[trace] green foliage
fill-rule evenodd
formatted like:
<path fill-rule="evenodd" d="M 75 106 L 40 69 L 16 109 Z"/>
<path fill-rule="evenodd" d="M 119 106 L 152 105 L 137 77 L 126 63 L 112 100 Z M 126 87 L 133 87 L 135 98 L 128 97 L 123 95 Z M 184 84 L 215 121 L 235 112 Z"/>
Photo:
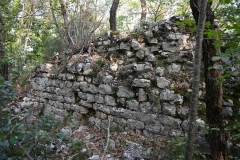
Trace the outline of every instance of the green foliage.
<path fill-rule="evenodd" d="M 185 147 L 186 143 L 185 140 L 186 142 L 185 138 L 178 137 L 170 141 L 168 141 L 167 149 L 168 147 L 169 152 L 168 152 L 169 154 L 167 158 L 167 159 L 171 160 L 175 159 L 173 160 L 184 160 Z M 196 144 L 194 144 L 193 159 L 194 160 L 202 160 L 206 159 L 206 156 L 201 153 L 200 146 Z"/>
<path fill-rule="evenodd" d="M 73 158 L 73 160 L 78 160 L 85 159 L 88 153 L 87 151 L 85 152 L 84 150 L 83 152 L 84 144 L 83 142 L 78 140 L 79 141 L 75 141 L 71 146 L 70 149 L 72 153 L 77 153 Z"/>
<path fill-rule="evenodd" d="M 52 118 L 53 116 L 44 115 L 42 118 L 36 121 L 32 124 L 25 123 L 25 120 L 30 117 L 26 113 L 19 116 L 13 115 L 7 112 L 2 112 L 0 121 L 2 122 L 4 121 L 8 123 L 1 123 L 0 130 L 0 154 L 2 159 L 6 158 L 6 157 L 10 158 L 11 157 L 15 159 L 20 159 L 25 156 L 27 151 L 30 156 L 34 159 L 38 157 L 47 157 L 56 153 L 50 148 L 50 144 L 57 138 L 60 138 L 56 129 L 60 123 L 53 119 Z"/>
<path fill-rule="evenodd" d="M 10 81 L 6 81 L 2 78 L 4 77 L 0 77 L 0 107 L 2 106 L 6 106 L 6 102 L 14 98 L 16 98 L 17 94 L 15 91 L 12 91 L 12 83 Z"/>

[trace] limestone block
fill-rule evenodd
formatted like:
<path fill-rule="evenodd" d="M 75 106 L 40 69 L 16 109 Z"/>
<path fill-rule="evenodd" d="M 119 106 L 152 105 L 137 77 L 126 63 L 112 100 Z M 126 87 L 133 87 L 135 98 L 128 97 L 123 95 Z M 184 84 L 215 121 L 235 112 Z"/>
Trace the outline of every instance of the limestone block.
<path fill-rule="evenodd" d="M 46 91 L 50 93 L 53 93 L 55 89 L 54 87 L 46 87 Z"/>
<path fill-rule="evenodd" d="M 104 99 L 103 95 L 99 94 L 97 94 L 96 96 L 95 94 L 95 99 L 96 103 L 104 104 L 102 103 L 104 103 Z"/>
<path fill-rule="evenodd" d="M 159 46 L 151 46 L 151 47 L 150 51 L 153 52 L 158 52 L 159 50 Z"/>
<path fill-rule="evenodd" d="M 43 64 L 41 64 L 39 70 L 41 72 L 46 72 L 46 73 L 50 72 L 53 66 L 53 64 L 47 63 Z"/>
<path fill-rule="evenodd" d="M 65 74 L 59 74 L 58 77 L 58 79 L 62 80 L 66 80 Z"/>
<path fill-rule="evenodd" d="M 145 56 L 145 51 L 141 49 L 140 51 L 139 49 L 136 53 L 136 56 L 141 59 L 143 59 Z"/>
<path fill-rule="evenodd" d="M 87 93 L 86 96 L 86 101 L 89 103 L 95 102 L 95 96 L 92 94 Z"/>
<path fill-rule="evenodd" d="M 126 53 L 127 57 L 131 58 L 132 57 L 135 55 L 134 53 L 130 51 L 126 51 Z"/>
<path fill-rule="evenodd" d="M 71 73 L 76 73 L 76 71 L 77 73 L 76 68 L 74 64 L 70 62 L 70 64 L 69 62 L 66 66 L 67 70 Z"/>
<path fill-rule="evenodd" d="M 80 103 L 82 106 L 89 108 L 93 108 L 93 104 L 83 100 L 81 100 Z"/>
<path fill-rule="evenodd" d="M 156 75 L 163 76 L 164 74 L 165 68 L 163 67 L 157 67 L 156 70 Z"/>
<path fill-rule="evenodd" d="M 164 26 L 169 30 L 173 29 L 172 28 L 169 23 L 164 23 Z"/>
<path fill-rule="evenodd" d="M 163 125 L 158 122 L 155 124 L 151 124 L 145 125 L 145 129 L 150 132 L 152 133 L 159 134 L 164 127 L 163 126 Z"/>
<path fill-rule="evenodd" d="M 85 63 L 77 63 L 76 65 L 76 69 L 77 73 L 81 74 L 83 70 L 84 64 Z"/>
<path fill-rule="evenodd" d="M 138 94 L 138 99 L 140 102 L 145 101 L 147 100 L 147 96 L 145 90 L 142 88 L 140 88 Z"/>
<path fill-rule="evenodd" d="M 53 112 L 55 114 L 62 116 L 66 116 L 67 114 L 68 113 L 64 110 L 62 110 L 52 106 L 51 108 L 51 112 Z"/>
<path fill-rule="evenodd" d="M 56 79 L 50 81 L 48 81 L 52 83 L 48 85 L 51 85 L 53 87 L 58 87 L 60 83 L 60 81 L 58 80 L 54 80 Z"/>
<path fill-rule="evenodd" d="M 133 70 L 138 71 L 143 71 L 144 69 L 145 64 L 143 63 L 141 64 L 133 63 Z"/>
<path fill-rule="evenodd" d="M 143 122 L 132 119 L 128 119 L 127 122 L 127 126 L 131 129 L 144 129 L 145 126 Z"/>
<path fill-rule="evenodd" d="M 78 92 L 78 97 L 83 100 L 86 100 L 87 99 L 86 94 L 87 93 L 82 92 Z"/>
<path fill-rule="evenodd" d="M 86 63 L 83 68 L 83 75 L 88 75 L 94 70 L 91 68 L 91 64 L 90 63 Z"/>
<path fill-rule="evenodd" d="M 167 42 L 163 42 L 162 45 L 163 51 L 173 52 L 177 52 L 178 51 L 178 47 L 177 46 L 173 46 L 172 44 Z"/>
<path fill-rule="evenodd" d="M 134 110 L 138 111 L 139 109 L 139 102 L 135 100 L 130 100 L 126 102 L 126 107 L 132 110 Z"/>
<path fill-rule="evenodd" d="M 178 102 L 176 103 L 182 104 L 183 100 L 183 97 L 179 94 L 174 94 L 174 91 L 172 91 L 168 89 L 167 89 L 161 93 L 160 94 L 160 99 L 164 101 L 173 101 L 174 103 Z"/>
<path fill-rule="evenodd" d="M 106 114 L 102 112 L 96 111 L 96 117 L 100 119 L 105 120 L 108 118 L 107 114 Z"/>
<path fill-rule="evenodd" d="M 103 46 L 109 46 L 111 44 L 111 40 L 107 40 L 103 41 Z"/>
<path fill-rule="evenodd" d="M 180 71 L 181 69 L 181 65 L 180 65 L 173 63 L 167 67 L 169 73 L 176 73 Z"/>
<path fill-rule="evenodd" d="M 158 44 L 158 39 L 156 38 L 151 38 L 150 40 L 150 44 Z"/>
<path fill-rule="evenodd" d="M 173 33 L 175 32 L 170 32 L 168 36 L 167 35 L 167 39 L 172 40 L 178 40 L 182 38 L 182 33 L 177 33 L 179 32 Z"/>
<path fill-rule="evenodd" d="M 65 88 L 72 88 L 73 82 L 67 81 L 65 81 Z"/>
<path fill-rule="evenodd" d="M 82 114 L 86 114 L 90 111 L 87 110 L 89 109 L 75 104 L 73 104 L 72 107 L 74 110 Z"/>
<path fill-rule="evenodd" d="M 117 49 L 118 48 L 114 46 L 107 49 L 109 50 L 107 51 L 111 52 L 115 52 Z"/>
<path fill-rule="evenodd" d="M 222 111 L 224 116 L 227 117 L 231 117 L 233 115 L 233 111 L 232 107 L 223 107 L 223 111 Z"/>
<path fill-rule="evenodd" d="M 139 79 L 135 78 L 132 85 L 136 87 L 149 87 L 151 82 L 150 80 L 146 79 Z"/>
<path fill-rule="evenodd" d="M 101 94 L 114 94 L 114 92 L 113 88 L 109 85 L 100 84 L 98 88 L 98 92 Z"/>
<path fill-rule="evenodd" d="M 147 37 L 153 37 L 153 33 L 152 30 L 147 30 L 149 31 L 144 32 L 144 35 Z"/>
<path fill-rule="evenodd" d="M 166 58 L 170 57 L 168 56 L 172 54 L 169 52 L 161 52 L 161 56 Z"/>
<path fill-rule="evenodd" d="M 157 77 L 157 85 L 159 88 L 164 89 L 169 86 L 171 82 L 163 77 Z"/>
<path fill-rule="evenodd" d="M 173 104 L 165 103 L 165 101 L 162 105 L 163 113 L 164 114 L 172 116 L 175 116 L 176 114 L 176 106 Z"/>
<path fill-rule="evenodd" d="M 127 120 L 122 118 L 114 117 L 113 116 L 113 121 L 120 125 L 120 126 L 125 127 L 127 126 Z"/>
<path fill-rule="evenodd" d="M 93 104 L 93 109 L 98 110 L 96 111 L 100 111 L 104 113 L 109 114 L 111 113 L 111 108 L 113 107 L 103 105 L 101 104 L 95 104 L 97 103 Z"/>
<path fill-rule="evenodd" d="M 80 88 L 83 92 L 87 92 L 89 90 L 89 86 L 87 82 L 80 82 Z"/>
<path fill-rule="evenodd" d="M 137 160 L 152 159 L 150 158 L 151 156 L 151 149 L 149 148 L 150 149 L 145 148 L 139 144 L 132 142 L 130 142 L 126 151 L 125 150 L 122 156 L 122 160 Z"/>
<path fill-rule="evenodd" d="M 122 42 L 120 44 L 120 48 L 118 49 L 124 50 L 128 50 L 129 52 L 130 48 L 130 45 L 128 43 Z"/>
<path fill-rule="evenodd" d="M 177 112 L 180 117 L 185 119 L 188 118 L 189 111 L 189 107 L 187 106 L 179 106 L 181 107 L 177 107 Z"/>
<path fill-rule="evenodd" d="M 116 106 L 117 105 L 116 102 L 115 98 L 111 96 L 107 95 L 106 95 L 104 99 L 105 100 L 105 104 L 111 106 Z"/>
<path fill-rule="evenodd" d="M 88 86 L 88 90 L 90 93 L 94 93 L 94 94 L 98 93 L 98 90 L 96 86 L 92 84 L 89 84 Z"/>
<path fill-rule="evenodd" d="M 71 110 L 72 109 L 72 105 L 67 103 L 64 103 L 64 109 L 66 109 L 66 110 Z M 73 108 L 74 109 L 74 108 Z"/>
<path fill-rule="evenodd" d="M 117 96 L 123 98 L 128 98 L 136 96 L 135 95 L 133 91 L 128 88 L 124 86 L 120 86 L 118 87 Z"/>
<path fill-rule="evenodd" d="M 141 48 L 141 44 L 138 43 L 140 42 L 136 41 L 138 40 L 132 39 L 131 43 L 131 47 L 135 50 L 140 50 Z"/>
<path fill-rule="evenodd" d="M 68 88 L 67 87 L 64 91 L 64 96 L 73 97 L 74 97 L 74 93 L 72 89 Z"/>
<path fill-rule="evenodd" d="M 110 69 L 113 71 L 117 71 L 119 66 L 118 67 L 118 63 L 111 63 L 110 65 Z"/>
<path fill-rule="evenodd" d="M 113 80 L 113 76 L 111 75 L 106 75 L 108 76 L 103 76 L 103 80 L 104 84 L 111 84 Z"/>
<path fill-rule="evenodd" d="M 152 108 L 152 104 L 151 106 L 150 102 L 142 102 L 142 104 L 141 102 L 139 107 L 141 112 L 144 113 L 149 113 L 151 110 Z"/>
<path fill-rule="evenodd" d="M 75 97 L 73 96 L 71 97 L 64 97 L 64 101 L 67 103 L 75 103 Z"/>
<path fill-rule="evenodd" d="M 84 81 L 84 76 L 79 75 L 78 77 L 77 75 L 77 81 L 82 82 Z"/>
<path fill-rule="evenodd" d="M 129 39 L 129 37 L 128 33 L 124 32 L 120 32 L 119 35 L 119 40 L 121 41 L 125 41 Z"/>
<path fill-rule="evenodd" d="M 64 108 L 64 104 L 60 102 L 56 101 L 54 105 L 55 107 L 63 110 Z"/>
<path fill-rule="evenodd" d="M 155 56 L 153 54 L 149 54 L 145 59 L 145 61 L 150 62 L 155 62 L 157 60 Z"/>
<path fill-rule="evenodd" d="M 121 118 L 125 118 L 129 119 L 133 117 L 133 112 L 130 110 L 125 109 L 121 108 L 112 107 L 111 110 L 111 115 L 117 116 L 117 117 Z"/>
<path fill-rule="evenodd" d="M 80 83 L 76 81 L 74 81 L 73 86 L 72 85 L 73 90 L 79 92 L 80 90 Z"/>
<path fill-rule="evenodd" d="M 233 101 L 230 99 L 226 100 L 228 101 L 223 100 L 223 106 L 226 106 L 233 107 L 234 105 Z"/>
<path fill-rule="evenodd" d="M 174 118 L 170 116 L 164 115 L 160 115 L 159 120 L 160 123 L 165 127 L 169 126 L 170 127 L 173 129 L 179 129 L 182 127 L 180 126 L 182 121 L 180 119 Z"/>
<path fill-rule="evenodd" d="M 158 121 L 157 116 L 156 114 L 151 114 L 143 113 L 135 111 L 133 111 L 132 114 L 132 118 L 143 122 L 146 124 L 154 124 Z"/>

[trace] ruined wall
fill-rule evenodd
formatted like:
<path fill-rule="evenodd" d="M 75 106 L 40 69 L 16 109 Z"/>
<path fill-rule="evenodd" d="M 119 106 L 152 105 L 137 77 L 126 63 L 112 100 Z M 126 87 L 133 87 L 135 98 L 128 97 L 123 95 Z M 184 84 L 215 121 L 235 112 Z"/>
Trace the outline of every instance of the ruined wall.
<path fill-rule="evenodd" d="M 174 21 L 178 18 L 174 17 L 167 20 L 163 20 L 152 26 L 145 26 L 136 33 L 130 34 L 123 32 L 119 33 L 115 33 L 109 37 L 98 37 L 95 41 L 95 48 L 90 53 L 76 54 L 69 59 L 65 68 L 61 73 L 56 73 L 55 70 L 61 67 L 56 64 L 48 63 L 42 64 L 32 76 L 30 83 L 32 87 L 33 96 L 31 99 L 25 98 L 22 106 L 39 112 L 52 113 L 57 118 L 63 119 L 67 116 L 72 115 L 75 121 L 79 120 L 85 115 L 89 115 L 89 122 L 100 127 L 106 127 L 108 123 L 108 118 L 112 119 L 110 128 L 118 130 L 136 130 L 146 135 L 162 135 L 166 136 L 183 135 L 186 127 L 186 120 L 188 116 L 189 106 L 191 75 L 194 42 L 194 38 L 187 32 L 184 27 L 178 27 Z M 204 83 L 200 85 L 201 89 L 204 87 Z M 202 96 L 202 90 L 199 95 Z"/>

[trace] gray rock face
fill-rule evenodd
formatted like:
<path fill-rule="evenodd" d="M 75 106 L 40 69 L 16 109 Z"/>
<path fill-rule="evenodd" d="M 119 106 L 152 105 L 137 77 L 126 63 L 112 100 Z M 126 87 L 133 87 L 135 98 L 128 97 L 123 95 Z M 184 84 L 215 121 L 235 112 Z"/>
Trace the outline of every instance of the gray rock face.
<path fill-rule="evenodd" d="M 164 74 L 164 69 L 165 71 L 164 67 L 157 67 L 156 70 L 156 74 L 159 76 L 163 76 Z"/>
<path fill-rule="evenodd" d="M 141 49 L 142 50 L 138 50 L 136 53 L 136 55 L 139 59 L 143 59 L 145 56 L 145 51 Z"/>
<path fill-rule="evenodd" d="M 165 90 L 165 91 L 160 94 L 160 99 L 164 100 L 162 101 L 166 101 L 175 102 L 173 103 L 178 102 L 180 104 L 182 104 L 183 100 L 183 97 L 178 94 L 174 94 L 174 91 L 172 91 L 168 89 Z"/>
<path fill-rule="evenodd" d="M 182 38 L 182 33 L 178 33 L 170 32 L 170 34 L 166 37 L 170 40 L 178 40 Z"/>
<path fill-rule="evenodd" d="M 101 84 L 100 86 L 99 84 L 98 92 L 101 94 L 114 94 L 114 91 L 111 86 L 107 85 L 105 85 Z"/>
<path fill-rule="evenodd" d="M 143 122 L 131 119 L 128 119 L 127 122 L 127 126 L 131 129 L 144 129 L 144 123 Z"/>
<path fill-rule="evenodd" d="M 134 97 L 134 95 L 135 95 L 133 91 L 132 91 L 128 88 L 123 86 L 119 86 L 118 88 L 117 95 L 119 97 L 127 98 Z"/>
<path fill-rule="evenodd" d="M 162 45 L 163 51 L 173 52 L 177 52 L 179 48 L 177 46 L 173 45 L 172 44 L 167 42 L 163 42 Z"/>
<path fill-rule="evenodd" d="M 107 95 L 105 97 L 105 104 L 111 106 L 116 106 L 116 101 L 114 97 Z"/>
<path fill-rule="evenodd" d="M 180 71 L 181 67 L 182 66 L 174 63 L 170 65 L 167 67 L 169 73 L 176 73 Z"/>
<path fill-rule="evenodd" d="M 143 90 L 145 89 L 140 88 L 138 94 L 138 99 L 140 102 L 145 101 L 147 100 L 147 96 L 145 91 Z"/>
<path fill-rule="evenodd" d="M 127 108 L 128 108 L 132 110 L 139 110 L 139 102 L 135 100 L 129 100 L 129 102 L 128 100 L 126 104 Z"/>
<path fill-rule="evenodd" d="M 125 151 L 124 152 L 122 158 L 122 160 L 141 160 L 148 159 L 150 158 L 151 150 L 143 147 L 139 144 L 132 142 L 130 142 L 128 146 L 128 149 Z"/>
<path fill-rule="evenodd" d="M 163 109 L 163 113 L 167 115 L 174 116 L 176 115 L 176 109 L 175 105 L 167 103 L 163 103 L 162 107 Z"/>
<path fill-rule="evenodd" d="M 184 29 L 179 29 L 175 22 L 168 20 L 157 22 L 154 26 L 147 25 L 141 32 L 141 36 L 136 39 L 131 39 L 127 33 L 122 32 L 114 37 L 103 37 L 96 38 L 93 49 L 91 53 L 80 53 L 72 55 L 66 62 L 66 70 L 57 75 L 52 74 L 51 70 L 55 64 L 46 63 L 40 66 L 30 80 L 33 93 L 32 95 L 36 97 L 35 101 L 25 101 L 18 107 L 12 109 L 20 113 L 23 109 L 30 113 L 38 114 L 40 109 L 45 108 L 44 112 L 52 112 L 56 118 L 63 119 L 69 113 L 66 111 L 73 111 L 74 120 L 78 121 L 82 114 L 91 114 L 94 109 L 97 113 L 88 121 L 92 121 L 97 125 L 104 128 L 108 123 L 108 118 L 111 119 L 113 128 L 119 127 L 120 130 L 136 130 L 140 133 L 151 136 L 153 135 L 174 136 L 183 135 L 184 126 L 179 126 L 188 118 L 189 106 L 182 106 L 183 98 L 180 94 L 174 93 L 174 89 L 183 89 L 190 92 L 190 85 L 191 73 L 193 65 L 192 60 L 192 55 L 194 44 L 194 40 L 191 34 L 186 34 Z M 230 99 L 223 102 L 225 116 L 231 116 L 233 104 Z M 173 73 L 179 80 L 172 78 Z M 201 85 L 203 91 L 206 85 Z M 98 60 L 102 60 L 101 66 Z M 143 155 L 138 156 L 146 159 Z M 179 31 L 184 30 L 184 34 Z M 176 118 L 178 115 L 180 119 Z"/>
<path fill-rule="evenodd" d="M 133 39 L 132 39 L 131 43 L 131 47 L 135 50 L 140 50 L 141 48 L 141 46 L 137 40 Z"/>
<path fill-rule="evenodd" d="M 157 77 L 157 86 L 160 88 L 164 89 L 170 85 L 170 81 L 166 79 L 163 77 Z"/>
<path fill-rule="evenodd" d="M 133 84 L 132 85 L 136 87 L 149 87 L 151 82 L 150 80 L 146 79 L 134 79 Z"/>

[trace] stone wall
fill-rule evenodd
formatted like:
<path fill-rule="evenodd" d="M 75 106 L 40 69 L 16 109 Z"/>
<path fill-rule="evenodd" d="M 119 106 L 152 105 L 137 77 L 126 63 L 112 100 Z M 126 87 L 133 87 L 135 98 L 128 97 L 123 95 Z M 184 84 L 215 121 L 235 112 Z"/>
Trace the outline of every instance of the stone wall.
<path fill-rule="evenodd" d="M 135 130 L 145 135 L 182 136 L 185 131 L 189 108 L 189 97 L 191 93 L 190 89 L 194 39 L 192 35 L 186 32 L 186 28 L 177 26 L 175 22 L 179 17 L 173 17 L 169 19 L 161 21 L 151 26 L 146 25 L 134 34 L 129 34 L 124 32 L 118 33 L 113 33 L 109 36 L 97 37 L 94 43 L 95 46 L 87 53 L 72 55 L 60 73 L 56 73 L 55 70 L 61 68 L 61 64 L 46 63 L 37 68 L 30 80 L 33 98 L 25 98 L 21 106 L 30 109 L 36 108 L 37 113 L 52 113 L 57 118 L 63 119 L 71 114 L 76 121 L 84 117 L 89 117 L 88 120 L 95 125 L 101 127 L 107 127 L 109 117 L 111 120 L 111 128 L 117 130 Z M 203 82 L 200 89 L 204 88 Z M 202 91 L 198 94 L 202 96 Z"/>

